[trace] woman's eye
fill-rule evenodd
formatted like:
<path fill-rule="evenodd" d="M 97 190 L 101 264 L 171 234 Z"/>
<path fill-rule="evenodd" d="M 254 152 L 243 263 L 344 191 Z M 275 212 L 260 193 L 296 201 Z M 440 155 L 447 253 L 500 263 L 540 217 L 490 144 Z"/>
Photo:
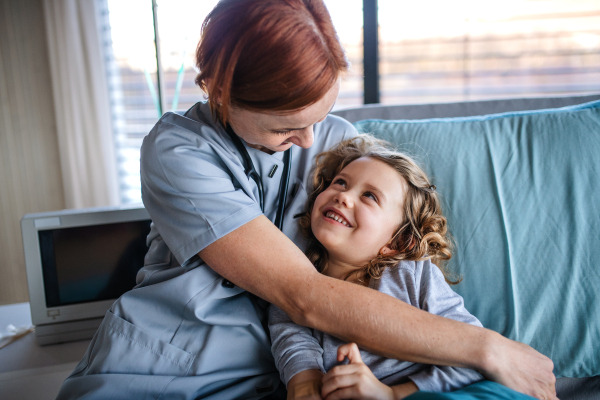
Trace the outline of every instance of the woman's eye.
<path fill-rule="evenodd" d="M 378 202 L 378 198 L 377 197 L 374 193 L 366 191 L 363 195 L 364 196 L 370 198 L 376 202 Z"/>

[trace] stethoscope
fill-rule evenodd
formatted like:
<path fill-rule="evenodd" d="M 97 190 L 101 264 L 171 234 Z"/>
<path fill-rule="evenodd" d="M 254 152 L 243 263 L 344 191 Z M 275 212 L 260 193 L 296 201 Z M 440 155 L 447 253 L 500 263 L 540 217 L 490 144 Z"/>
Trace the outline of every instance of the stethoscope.
<path fill-rule="evenodd" d="M 251 158 L 246 148 L 237 134 L 233 130 L 229 124 L 225 130 L 235 145 L 238 151 L 241 155 L 243 164 L 247 178 L 254 180 L 258 188 L 260 208 L 264 214 L 264 191 L 261 177 L 257 170 L 255 169 Z M 278 204 L 275 222 L 274 223 L 281 231 L 282 229 L 284 216 L 283 215 L 287 194 L 290 172 L 290 166 L 292 161 L 291 148 L 284 152 L 283 160 L 284 164 L 278 195 Z"/>

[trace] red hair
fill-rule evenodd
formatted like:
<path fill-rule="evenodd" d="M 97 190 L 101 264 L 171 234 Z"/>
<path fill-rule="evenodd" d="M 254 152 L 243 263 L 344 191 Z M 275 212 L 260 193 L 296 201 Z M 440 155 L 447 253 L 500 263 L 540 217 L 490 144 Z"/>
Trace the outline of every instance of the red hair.
<path fill-rule="evenodd" d="M 332 23 L 330 16 L 322 0 L 221 0 L 203 22 L 201 39 L 196 50 L 196 62 L 200 71 L 195 81 L 208 95 L 211 108 L 223 124 L 227 123 L 231 105 L 253 111 L 274 111 L 285 112 L 304 108 L 320 100 L 337 80 L 340 74 L 348 70 L 349 65 Z"/>

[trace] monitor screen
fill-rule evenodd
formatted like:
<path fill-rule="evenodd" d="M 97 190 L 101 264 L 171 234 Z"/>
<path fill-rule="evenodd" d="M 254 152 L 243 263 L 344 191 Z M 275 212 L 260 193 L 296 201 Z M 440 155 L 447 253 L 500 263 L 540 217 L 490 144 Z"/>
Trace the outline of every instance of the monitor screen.
<path fill-rule="evenodd" d="M 40 248 L 46 303 L 46 307 L 53 307 L 118 298 L 123 293 L 134 287 L 136 274 L 143 265 L 145 255 L 147 251 L 146 238 L 150 230 L 150 220 L 145 220 L 57 229 L 39 230 L 38 235 Z"/>

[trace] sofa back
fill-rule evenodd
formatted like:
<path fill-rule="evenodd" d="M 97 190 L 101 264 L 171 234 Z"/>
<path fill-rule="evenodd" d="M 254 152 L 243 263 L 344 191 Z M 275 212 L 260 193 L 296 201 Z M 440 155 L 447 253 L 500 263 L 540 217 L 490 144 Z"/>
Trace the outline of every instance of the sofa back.
<path fill-rule="evenodd" d="M 557 376 L 580 377 L 600 375 L 600 347 L 597 343 L 600 336 L 600 272 L 594 256 L 600 252 L 600 233 L 597 226 L 600 222 L 600 101 L 571 107 L 480 116 L 421 120 L 367 120 L 354 123 L 358 129 L 390 141 L 416 158 L 427 170 L 442 197 L 445 213 L 457 247 L 449 267 L 463 276 L 463 281 L 453 288 L 464 297 L 467 308 L 477 316 L 485 326 L 513 339 L 526 343 L 553 359 Z"/>
<path fill-rule="evenodd" d="M 341 109 L 331 113 L 340 116 L 353 123 L 359 121 L 369 119 L 397 120 L 402 119 L 410 120 L 415 119 L 446 118 L 476 116 L 509 112 L 550 109 L 580 104 L 600 100 L 600 93 L 595 95 L 556 97 L 528 98 L 473 101 L 446 103 L 404 105 L 367 105 L 357 108 Z"/>

